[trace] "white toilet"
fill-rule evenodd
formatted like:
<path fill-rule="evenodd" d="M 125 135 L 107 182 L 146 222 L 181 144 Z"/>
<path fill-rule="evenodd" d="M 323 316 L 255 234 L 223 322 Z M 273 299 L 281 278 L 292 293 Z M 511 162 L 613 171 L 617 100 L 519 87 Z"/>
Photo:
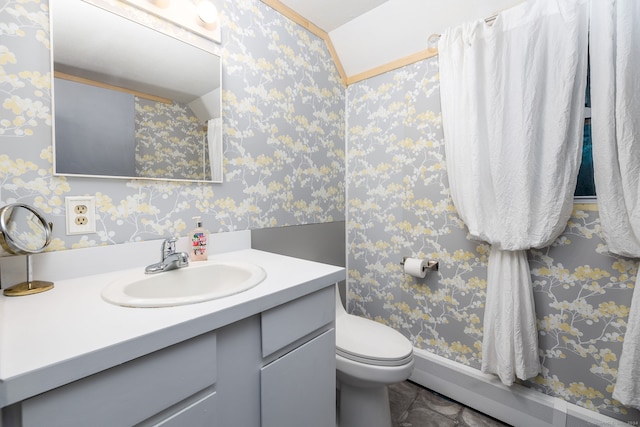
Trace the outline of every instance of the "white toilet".
<path fill-rule="evenodd" d="M 348 314 L 342 305 L 337 286 L 336 287 L 336 368 L 338 385 L 340 392 L 339 413 L 338 417 L 339 427 L 391 427 L 391 420 L 387 385 L 406 380 L 412 372 L 414 363 L 412 343 L 396 330 L 372 320 Z"/>

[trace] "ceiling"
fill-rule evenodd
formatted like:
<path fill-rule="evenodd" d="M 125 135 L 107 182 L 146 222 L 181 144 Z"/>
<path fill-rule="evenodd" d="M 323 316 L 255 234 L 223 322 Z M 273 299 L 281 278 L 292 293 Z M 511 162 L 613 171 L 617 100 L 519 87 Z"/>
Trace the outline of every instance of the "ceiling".
<path fill-rule="evenodd" d="M 427 49 L 427 40 L 431 34 L 439 34 L 451 26 L 492 16 L 523 1 L 524 0 L 404 0 L 280 0 L 280 2 L 327 33 L 347 77 L 356 76 L 405 58 Z"/>
<path fill-rule="evenodd" d="M 184 103 L 189 103 L 220 87 L 220 58 L 190 44 L 169 36 L 92 4 L 75 0 L 49 0 L 51 14 L 52 36 L 55 71 L 109 85 L 170 99 Z M 192 66 L 187 80 L 183 64 L 202 64 L 201 68 Z"/>
<path fill-rule="evenodd" d="M 337 28 L 375 8 L 389 0 L 327 0 L 323 1 L 311 0 L 282 0 L 283 3 L 328 33 Z"/>

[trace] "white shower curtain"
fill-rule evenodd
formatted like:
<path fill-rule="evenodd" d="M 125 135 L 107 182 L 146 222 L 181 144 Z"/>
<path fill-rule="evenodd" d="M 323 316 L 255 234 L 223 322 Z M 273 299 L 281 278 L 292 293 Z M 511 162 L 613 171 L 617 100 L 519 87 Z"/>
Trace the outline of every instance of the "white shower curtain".
<path fill-rule="evenodd" d="M 601 225 L 610 251 L 614 253 L 630 257 L 640 257 L 640 0 L 592 0 L 590 41 L 591 63 L 592 134 L 593 142 L 594 170 Z M 625 405 L 640 408 L 640 295 L 633 295 L 613 397 Z M 640 286 L 640 274 L 637 274 L 635 290 Z"/>
<path fill-rule="evenodd" d="M 581 154 L 587 55 L 588 3 L 584 0 L 531 0 L 499 14 L 492 26 L 480 21 L 448 29 L 439 41 L 441 97 L 447 169 L 453 201 L 472 238 L 486 241 L 492 245 L 488 269 L 484 326 L 482 372 L 496 373 L 504 384 L 511 385 L 516 377 L 526 379 L 537 375 L 540 370 L 533 294 L 526 249 L 547 246 L 561 233 L 572 210 L 573 196 Z"/>
<path fill-rule="evenodd" d="M 207 135 L 209 159 L 210 168 L 212 181 L 217 182 L 222 182 L 223 178 L 222 165 L 223 165 L 222 152 L 222 119 L 219 117 L 208 120 L 208 128 Z"/>

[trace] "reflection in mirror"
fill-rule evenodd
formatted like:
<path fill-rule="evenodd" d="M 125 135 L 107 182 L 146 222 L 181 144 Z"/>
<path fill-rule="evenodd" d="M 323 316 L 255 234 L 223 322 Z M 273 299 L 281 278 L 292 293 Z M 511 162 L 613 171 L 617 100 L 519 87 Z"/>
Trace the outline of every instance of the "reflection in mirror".
<path fill-rule="evenodd" d="M 86 2 L 74 0 L 50 0 L 55 78 L 54 89 L 55 124 L 54 151 L 55 155 L 54 170 L 56 175 L 64 175 L 222 182 L 221 63 L 219 56 Z"/>
<path fill-rule="evenodd" d="M 22 204 L 11 204 L 0 209 L 0 245 L 7 251 L 13 254 L 27 254 L 42 252 L 50 242 L 51 236 L 51 226 L 46 221 L 43 216 L 30 206 Z"/>
<path fill-rule="evenodd" d="M 52 289 L 54 284 L 48 281 L 30 280 L 30 254 L 41 252 L 48 246 L 51 240 L 51 226 L 38 211 L 28 205 L 16 203 L 3 207 L 0 211 L 0 245 L 3 249 L 12 254 L 26 255 L 26 272 L 27 280 L 3 290 L 4 296 L 21 296 L 39 293 Z"/>

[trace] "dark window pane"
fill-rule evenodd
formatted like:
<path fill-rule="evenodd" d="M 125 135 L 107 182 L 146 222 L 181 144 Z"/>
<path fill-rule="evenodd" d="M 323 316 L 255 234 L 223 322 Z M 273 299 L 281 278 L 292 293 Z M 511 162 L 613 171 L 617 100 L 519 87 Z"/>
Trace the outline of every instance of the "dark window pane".
<path fill-rule="evenodd" d="M 590 123 L 586 123 L 584 127 L 583 147 L 582 154 L 582 162 L 579 170 L 577 186 L 576 187 L 575 196 L 595 196 L 596 194 L 595 189 L 592 152 L 591 127 Z"/>
<path fill-rule="evenodd" d="M 574 194 L 575 196 L 592 197 L 596 196 L 593 165 L 592 145 L 591 124 L 590 112 L 585 120 L 583 141 L 582 162 L 579 170 L 577 186 Z M 587 78 L 585 102 L 585 111 L 590 111 L 591 103 L 590 94 L 590 71 L 588 67 L 587 72 Z"/>

